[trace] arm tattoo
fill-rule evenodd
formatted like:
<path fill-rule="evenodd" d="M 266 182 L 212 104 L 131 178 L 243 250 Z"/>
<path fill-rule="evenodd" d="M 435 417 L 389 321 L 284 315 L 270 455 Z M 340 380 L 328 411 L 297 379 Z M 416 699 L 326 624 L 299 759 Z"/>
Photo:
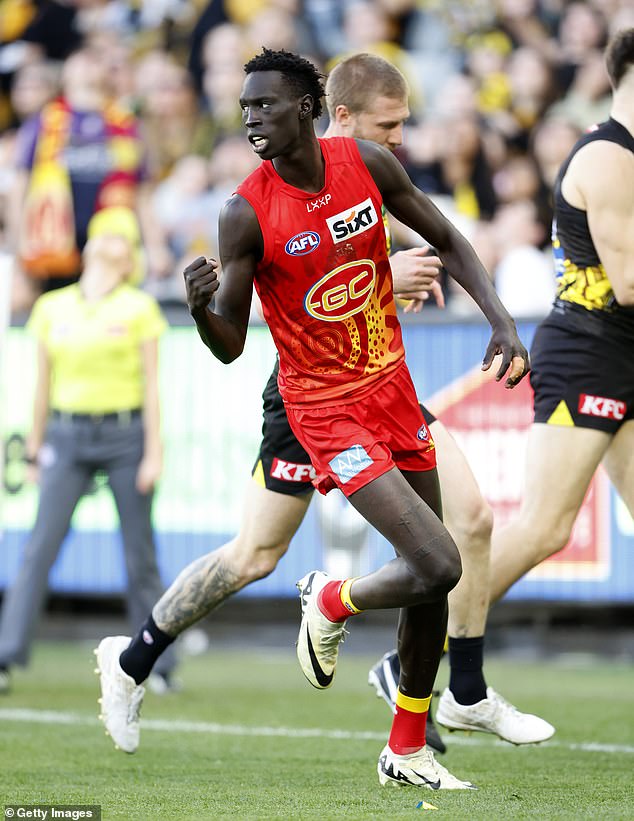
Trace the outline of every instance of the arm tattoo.
<path fill-rule="evenodd" d="M 215 551 L 190 563 L 179 575 L 153 608 L 153 617 L 158 627 L 171 636 L 175 636 L 219 606 L 232 594 L 241 588 L 240 576 L 228 567 L 219 551 Z"/>

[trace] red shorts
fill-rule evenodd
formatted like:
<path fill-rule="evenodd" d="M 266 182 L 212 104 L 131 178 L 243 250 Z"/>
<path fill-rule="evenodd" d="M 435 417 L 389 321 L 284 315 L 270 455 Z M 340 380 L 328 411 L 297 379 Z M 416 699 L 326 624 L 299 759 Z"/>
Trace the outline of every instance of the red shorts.
<path fill-rule="evenodd" d="M 381 381 L 376 389 L 359 400 L 335 406 L 322 407 L 304 406 L 286 406 L 290 425 L 298 439 L 310 456 L 317 475 L 312 482 L 323 495 L 338 486 L 347 497 L 396 466 L 403 471 L 426 471 L 437 467 L 434 442 L 422 414 L 408 369 L 404 363 L 389 379 Z"/>

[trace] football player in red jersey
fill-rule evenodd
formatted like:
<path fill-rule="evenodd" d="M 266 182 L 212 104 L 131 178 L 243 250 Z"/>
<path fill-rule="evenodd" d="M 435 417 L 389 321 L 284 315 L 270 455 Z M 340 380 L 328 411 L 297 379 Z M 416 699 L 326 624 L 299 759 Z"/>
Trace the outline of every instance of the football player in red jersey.
<path fill-rule="evenodd" d="M 259 458 L 255 468 L 243 525 L 237 537 L 226 545 L 200 558 L 187 567 L 157 604 L 146 626 L 156 640 L 150 645 L 143 643 L 141 630 L 121 659 L 124 669 L 139 683 L 145 679 L 165 642 L 173 638 L 246 584 L 271 572 L 287 548 L 302 519 L 311 497 L 311 485 L 306 479 L 311 468 L 309 458 L 290 430 L 277 385 L 277 374 L 275 370 L 265 391 L 264 436 Z M 327 87 L 331 124 L 325 136 L 343 134 L 367 138 L 393 149 L 401 143 L 403 122 L 408 117 L 407 84 L 398 70 L 381 58 L 371 55 L 355 55 L 337 66 L 330 75 Z M 488 544 L 481 560 L 473 529 L 473 520 L 486 519 L 475 515 L 474 504 L 484 505 L 464 458 L 449 435 L 428 411 L 421 406 L 426 422 L 441 433 L 448 474 L 456 472 L 456 460 L 451 454 L 456 450 L 465 468 L 458 474 L 471 476 L 471 484 L 459 479 L 460 499 L 451 499 L 454 507 L 465 508 L 465 515 L 470 521 L 468 534 L 464 534 L 462 542 L 469 536 L 469 568 L 472 575 L 488 561 Z M 435 272 L 436 258 L 425 262 L 419 248 L 391 256 L 395 285 L 398 281 L 404 289 L 427 287 Z M 315 249 L 319 234 L 303 231 L 294 234 L 286 244 L 287 252 L 301 256 Z M 276 456 L 298 465 L 293 476 L 303 480 L 291 481 L 274 468 Z M 307 201 L 306 212 L 317 212 L 329 202 L 330 196 L 326 194 Z M 487 603 L 473 619 L 476 633 L 468 633 L 467 643 L 483 629 Z M 476 672 L 469 657 L 469 678 L 483 680 L 480 661 Z M 463 599 L 468 598 L 472 585 L 461 584 Z M 484 527 L 481 541 L 488 542 L 489 527 Z M 128 637 L 121 637 L 119 652 L 129 643 Z M 390 672 L 398 680 L 398 672 L 393 660 Z M 436 734 L 432 734 L 436 745 L 443 744 Z M 458 619 L 464 615 L 457 606 Z"/>
<path fill-rule="evenodd" d="M 391 152 L 373 143 L 346 139 L 317 140 L 313 120 L 320 115 L 323 90 L 315 67 L 296 55 L 266 50 L 247 64 L 241 102 L 248 139 L 263 162 L 227 203 L 219 220 L 223 281 L 212 311 L 208 304 L 218 289 L 216 263 L 199 257 L 185 271 L 190 309 L 202 340 L 222 362 L 232 362 L 243 350 L 254 283 L 280 356 L 279 385 L 293 430 L 309 454 L 316 473 L 314 485 L 323 492 L 338 486 L 359 512 L 391 542 L 398 557 L 378 570 L 360 578 L 334 580 L 315 570 L 299 582 L 303 614 L 297 652 L 304 674 L 316 688 L 331 685 L 346 620 L 368 609 L 401 608 L 398 637 L 401 674 L 392 731 L 378 762 L 380 783 L 403 783 L 439 789 L 469 789 L 471 783 L 457 779 L 437 764 L 425 745 L 425 720 L 446 630 L 447 595 L 460 578 L 460 555 L 443 523 L 434 449 L 406 367 L 380 213 L 383 203 L 397 218 L 434 244 L 448 272 L 471 294 L 491 324 L 492 334 L 482 366 L 488 370 L 496 353 L 503 356 L 496 378 L 512 388 L 528 371 L 528 356 L 472 247 L 411 182 Z M 299 261 L 285 250 L 288 240 L 306 230 L 318 235 L 316 247 Z"/>

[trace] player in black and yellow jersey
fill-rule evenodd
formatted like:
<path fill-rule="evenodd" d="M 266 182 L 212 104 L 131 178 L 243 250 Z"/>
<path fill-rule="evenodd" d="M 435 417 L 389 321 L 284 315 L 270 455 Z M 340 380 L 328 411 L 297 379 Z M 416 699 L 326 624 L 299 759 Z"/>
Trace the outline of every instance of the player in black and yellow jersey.
<path fill-rule="evenodd" d="M 606 62 L 614 92 L 610 119 L 591 129 L 577 143 L 561 169 L 554 190 L 553 246 L 559 283 L 552 311 L 538 329 L 533 343 L 531 383 L 534 390 L 534 420 L 529 439 L 524 499 L 518 520 L 494 535 L 492 562 L 492 600 L 498 598 L 526 572 L 565 546 L 592 477 L 601 462 L 632 515 L 634 511 L 634 282 L 634 28 L 618 32 L 607 47 Z"/>

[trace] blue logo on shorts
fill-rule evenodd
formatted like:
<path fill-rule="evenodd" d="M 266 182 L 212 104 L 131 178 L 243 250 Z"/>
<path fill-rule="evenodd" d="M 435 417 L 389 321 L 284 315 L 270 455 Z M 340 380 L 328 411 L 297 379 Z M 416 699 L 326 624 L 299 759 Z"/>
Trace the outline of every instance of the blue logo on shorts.
<path fill-rule="evenodd" d="M 329 463 L 330 466 L 343 485 L 351 480 L 363 470 L 373 464 L 373 460 L 369 456 L 362 445 L 356 444 L 334 457 Z"/>
<path fill-rule="evenodd" d="M 424 423 L 419 429 L 417 433 L 417 438 L 422 441 L 428 441 L 429 437 L 429 431 Z"/>

